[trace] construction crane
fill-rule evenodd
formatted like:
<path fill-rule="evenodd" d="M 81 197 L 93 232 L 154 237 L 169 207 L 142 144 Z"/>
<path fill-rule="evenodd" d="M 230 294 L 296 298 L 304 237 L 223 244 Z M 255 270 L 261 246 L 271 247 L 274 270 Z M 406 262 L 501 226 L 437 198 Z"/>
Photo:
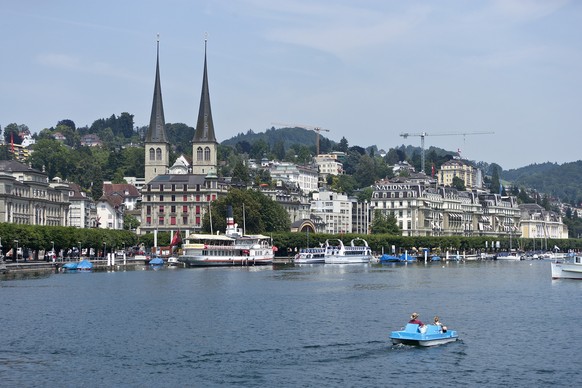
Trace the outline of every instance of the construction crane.
<path fill-rule="evenodd" d="M 421 140 L 421 168 L 422 172 L 425 172 L 425 136 L 451 136 L 460 135 L 464 136 L 469 135 L 477 135 L 494 134 L 494 132 L 461 132 L 439 133 L 430 133 L 425 132 L 415 133 L 410 133 L 406 132 L 399 135 L 406 139 L 410 136 L 420 136 Z"/>
<path fill-rule="evenodd" d="M 316 156 L 319 155 L 320 145 L 320 132 L 322 131 L 327 132 L 331 131 L 329 129 L 325 129 L 320 127 L 306 125 L 300 124 L 295 124 L 283 123 L 273 122 L 270 124 L 283 127 L 292 128 L 301 128 L 315 131 L 316 133 Z"/>

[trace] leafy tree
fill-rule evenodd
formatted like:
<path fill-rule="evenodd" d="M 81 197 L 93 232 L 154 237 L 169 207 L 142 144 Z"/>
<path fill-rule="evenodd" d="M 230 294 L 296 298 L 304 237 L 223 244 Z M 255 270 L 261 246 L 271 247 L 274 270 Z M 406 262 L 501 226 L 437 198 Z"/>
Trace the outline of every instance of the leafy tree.
<path fill-rule="evenodd" d="M 544 194 L 542 198 L 541 204 L 540 204 L 544 209 L 549 211 L 551 206 L 550 202 L 550 198 L 548 194 Z"/>
<path fill-rule="evenodd" d="M 166 123 L 165 127 L 167 136 L 172 147 L 174 151 L 178 156 L 183 154 L 192 157 L 192 146 L 191 144 L 194 137 L 195 129 L 186 125 L 182 123 Z M 219 145 L 219 152 L 221 147 Z"/>
<path fill-rule="evenodd" d="M 421 151 L 419 150 L 415 150 L 412 154 L 411 158 L 410 163 L 415 169 L 415 170 L 420 172 L 422 171 L 421 166 L 422 162 L 421 161 Z"/>
<path fill-rule="evenodd" d="M 338 151 L 346 153 L 348 152 L 349 145 L 347 139 L 344 137 L 343 136 L 339 143 L 338 148 L 337 146 Z"/>
<path fill-rule="evenodd" d="M 272 185 L 272 178 L 268 169 L 260 168 L 254 170 L 254 180 L 254 184 L 258 186 L 262 184 Z"/>
<path fill-rule="evenodd" d="M 75 122 L 69 119 L 65 119 L 63 120 L 62 120 L 57 123 L 57 127 L 60 126 L 65 126 L 70 128 L 75 131 L 76 131 L 76 127 Z"/>
<path fill-rule="evenodd" d="M 260 139 L 257 141 L 251 146 L 250 157 L 256 159 L 256 160 L 260 160 L 268 155 L 270 151 L 269 146 L 263 139 Z"/>
<path fill-rule="evenodd" d="M 355 178 L 359 188 L 372 185 L 376 179 L 376 165 L 374 161 L 371 157 L 367 155 L 363 155 L 360 159 L 355 172 Z"/>
<path fill-rule="evenodd" d="M 362 202 L 367 201 L 371 201 L 374 189 L 370 186 L 371 187 L 366 187 L 358 191 L 356 195 L 358 199 L 358 201 Z"/>
<path fill-rule="evenodd" d="M 571 219 L 572 217 L 572 209 L 571 207 L 567 207 L 565 213 L 565 217 Z"/>
<path fill-rule="evenodd" d="M 372 234 L 382 234 L 399 235 L 402 233 L 398 227 L 396 218 L 392 214 L 386 215 L 382 211 L 378 209 L 374 211 L 374 214 L 370 229 Z"/>
<path fill-rule="evenodd" d="M 116 131 L 116 135 L 120 135 L 124 138 L 131 138 L 133 133 L 134 121 L 134 115 L 132 115 L 127 112 L 122 112 L 120 116 L 117 119 Z"/>
<path fill-rule="evenodd" d="M 281 161 L 284 160 L 285 156 L 285 151 L 284 142 L 282 141 L 277 141 L 274 146 L 272 151 L 275 158 L 276 159 Z"/>
<path fill-rule="evenodd" d="M 346 175 L 352 175 L 356 174 L 357 168 L 358 164 L 359 165 L 362 154 L 358 152 L 349 152 L 343 162 L 343 169 Z"/>
<path fill-rule="evenodd" d="M 0 160 L 12 160 L 13 156 L 9 149 L 10 146 L 8 145 L 0 145 Z"/>
<path fill-rule="evenodd" d="M 135 230 L 139 227 L 140 223 L 138 219 L 130 214 L 126 212 L 123 217 L 123 221 L 124 229 L 127 230 Z"/>
<path fill-rule="evenodd" d="M 328 153 L 333 150 L 333 146 L 331 141 L 328 139 L 322 136 L 320 136 L 319 143 L 320 153 L 324 154 L 327 153 Z"/>
<path fill-rule="evenodd" d="M 238 189 L 231 189 L 226 196 L 220 198 L 212 202 L 212 227 L 213 231 L 224 231 L 226 228 L 226 209 L 230 204 L 233 209 L 233 215 L 235 220 L 240 226 L 244 228 L 246 233 L 264 233 L 280 231 L 288 231 L 290 228 L 290 222 L 288 214 L 283 207 L 260 192 L 252 190 Z M 210 215 L 208 212 L 203 219 L 203 228 L 206 232 L 210 232 Z"/>
<path fill-rule="evenodd" d="M 465 191 L 466 189 L 464 180 L 456 176 L 454 176 L 452 182 L 452 187 L 453 187 L 460 191 Z"/>
<path fill-rule="evenodd" d="M 384 158 L 385 162 L 389 165 L 394 165 L 401 161 L 400 156 L 397 150 L 393 148 L 391 148 L 387 153 Z"/>
<path fill-rule="evenodd" d="M 345 193 L 348 195 L 352 195 L 353 192 L 358 188 L 358 184 L 355 178 L 351 175 L 343 174 L 344 175 L 334 176 L 333 179 L 333 183 L 331 186 L 331 190 L 341 193 Z"/>
<path fill-rule="evenodd" d="M 75 167 L 76 153 L 58 141 L 51 139 L 41 139 L 33 145 L 33 152 L 29 159 L 33 167 L 39 170 L 45 170 L 50 180 L 58 175 L 59 176 L 64 179 L 69 178 L 69 172 Z"/>
<path fill-rule="evenodd" d="M 297 146 L 292 147 L 295 151 L 295 158 L 294 162 L 298 164 L 308 164 L 312 159 L 312 153 L 309 147 L 302 145 L 295 145 Z"/>
<path fill-rule="evenodd" d="M 6 144 L 11 144 L 12 140 L 16 144 L 22 144 L 23 138 L 20 134 L 24 131 L 28 131 L 28 127 L 25 125 L 19 125 L 15 123 L 12 123 L 5 126 L 4 131 L 4 140 Z"/>
<path fill-rule="evenodd" d="M 501 193 L 501 185 L 499 175 L 499 168 L 495 167 L 492 172 L 490 188 L 491 193 Z"/>
<path fill-rule="evenodd" d="M 75 129 L 65 125 L 58 125 L 53 132 L 53 134 L 57 132 L 61 133 L 65 138 L 64 142 L 66 146 L 73 147 L 80 147 L 80 135 Z"/>
<path fill-rule="evenodd" d="M 237 153 L 248 154 L 252 153 L 251 152 L 251 144 L 247 141 L 241 141 L 237 143 L 235 147 Z"/>
<path fill-rule="evenodd" d="M 517 196 L 518 202 L 521 203 L 533 203 L 534 201 L 527 193 L 524 188 L 520 188 L 518 193 Z"/>
<path fill-rule="evenodd" d="M 126 147 L 120 151 L 121 163 L 118 169 L 122 171 L 122 176 L 127 176 L 144 177 L 145 171 L 145 149 L 142 147 Z"/>
<path fill-rule="evenodd" d="M 248 167 L 246 165 L 242 160 L 238 160 L 233 168 L 233 172 L 232 176 L 233 180 L 241 182 L 245 184 L 249 184 L 251 180 Z"/>

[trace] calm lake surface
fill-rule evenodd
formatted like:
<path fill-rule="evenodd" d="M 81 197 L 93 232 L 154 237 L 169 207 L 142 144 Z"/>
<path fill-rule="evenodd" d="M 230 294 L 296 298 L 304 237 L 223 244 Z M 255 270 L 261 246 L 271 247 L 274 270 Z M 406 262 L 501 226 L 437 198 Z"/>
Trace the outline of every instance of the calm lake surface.
<path fill-rule="evenodd" d="M 181 387 L 238 386 L 247 387 L 300 386 L 306 387 L 467 386 L 582 386 L 580 361 L 582 354 L 582 281 L 551 280 L 549 261 L 496 262 L 495 261 L 461 263 L 283 266 L 260 268 L 169 269 L 90 273 L 54 274 L 44 278 L 0 282 L 0 385 L 8 387 Z M 433 348 L 419 348 L 390 344 L 390 331 L 400 329 L 415 310 L 426 323 L 437 313 L 445 324 L 458 331 L 461 341 Z"/>

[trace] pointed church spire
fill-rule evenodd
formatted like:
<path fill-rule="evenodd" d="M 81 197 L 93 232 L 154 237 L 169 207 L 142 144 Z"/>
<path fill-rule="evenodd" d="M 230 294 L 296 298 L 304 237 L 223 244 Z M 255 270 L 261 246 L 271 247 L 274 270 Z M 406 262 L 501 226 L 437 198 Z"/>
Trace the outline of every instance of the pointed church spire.
<path fill-rule="evenodd" d="M 145 141 L 147 143 L 168 143 L 165 130 L 165 122 L 163 108 L 161 87 L 159 67 L 159 35 L 158 33 L 157 44 L 156 76 L 155 81 L 152 108 L 150 122 Z"/>
<path fill-rule="evenodd" d="M 199 114 L 195 133 L 193 141 L 199 143 L 210 142 L 214 143 L 216 141 L 211 110 L 208 84 L 206 51 L 207 45 L 207 38 L 205 38 L 205 46 L 204 65 L 203 80 L 200 103 Z"/>

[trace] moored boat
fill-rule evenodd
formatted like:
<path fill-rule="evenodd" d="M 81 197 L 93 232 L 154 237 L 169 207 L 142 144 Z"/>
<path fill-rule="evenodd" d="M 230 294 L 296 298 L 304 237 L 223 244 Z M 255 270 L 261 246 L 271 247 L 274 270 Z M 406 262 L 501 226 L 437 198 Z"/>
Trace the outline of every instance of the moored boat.
<path fill-rule="evenodd" d="M 378 258 L 381 263 L 386 263 L 401 262 L 400 257 L 388 254 L 384 254 Z"/>
<path fill-rule="evenodd" d="M 565 260 L 559 260 L 551 263 L 551 271 L 552 279 L 577 279 L 582 280 L 582 256 L 574 256 L 570 258 Z"/>
<path fill-rule="evenodd" d="M 234 221 L 232 214 L 232 208 L 229 206 L 227 217 L 227 228 L 224 235 L 204 234 L 193 234 L 185 238 L 186 242 L 182 246 L 182 255 L 177 259 L 181 262 L 190 267 L 229 266 L 262 265 L 267 265 L 272 264 L 274 256 L 274 247 L 269 236 L 259 235 L 243 235 L 242 231 Z"/>
<path fill-rule="evenodd" d="M 325 263 L 325 248 L 302 248 L 299 253 L 295 256 L 294 261 L 295 264 L 320 264 Z"/>
<path fill-rule="evenodd" d="M 93 268 L 93 263 L 86 259 L 84 259 L 78 262 L 69 262 L 65 263 L 62 267 L 62 271 L 65 272 L 91 272 Z"/>
<path fill-rule="evenodd" d="M 359 238 L 352 239 L 349 246 L 345 246 L 341 239 L 334 239 L 331 241 L 337 241 L 338 245 L 329 245 L 330 240 L 326 240 L 325 249 L 325 264 L 344 264 L 365 263 L 369 263 L 372 258 L 372 252 L 366 240 Z M 363 245 L 357 245 L 358 240 Z"/>
<path fill-rule="evenodd" d="M 443 331 L 440 326 L 434 325 L 425 325 L 421 327 L 417 324 L 408 323 L 404 329 L 400 331 L 393 331 L 390 337 L 393 344 L 401 344 L 428 347 L 426 346 L 434 346 L 456 341 L 458 340 L 458 333 L 454 330 Z"/>
<path fill-rule="evenodd" d="M 72 272 L 77 270 L 78 262 L 67 262 L 61 267 L 63 272 Z"/>
<path fill-rule="evenodd" d="M 155 269 L 159 269 L 163 267 L 164 265 L 164 261 L 163 259 L 159 257 L 155 257 L 150 260 L 149 263 L 150 268 Z"/>
<path fill-rule="evenodd" d="M 499 252 L 496 257 L 497 260 L 521 260 L 523 259 L 523 255 L 521 253 L 514 251 L 510 252 Z"/>

